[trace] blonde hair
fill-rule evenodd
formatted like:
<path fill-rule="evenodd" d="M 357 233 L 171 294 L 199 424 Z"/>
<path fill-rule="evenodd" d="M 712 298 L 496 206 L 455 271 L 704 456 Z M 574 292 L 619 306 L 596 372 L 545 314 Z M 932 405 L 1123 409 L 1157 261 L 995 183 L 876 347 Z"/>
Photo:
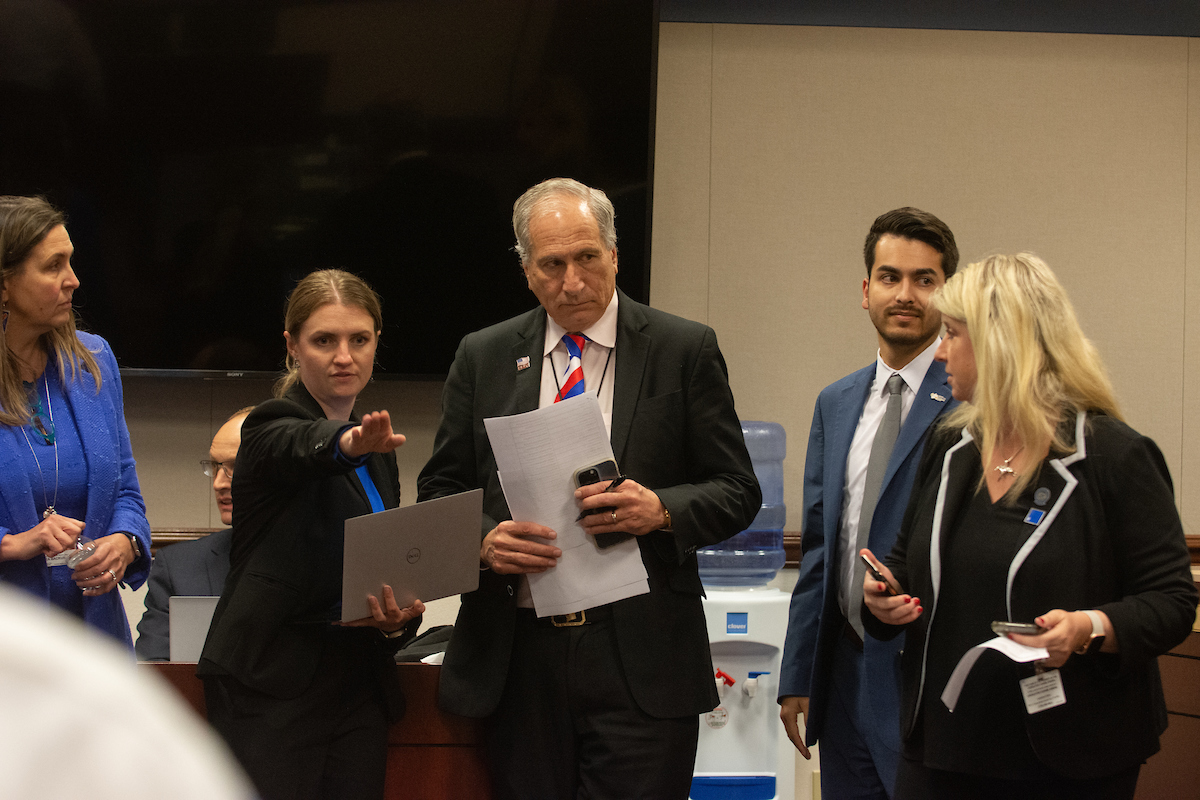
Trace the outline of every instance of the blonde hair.
<path fill-rule="evenodd" d="M 65 215 L 42 197 L 0 196 L 0 285 L 6 285 L 24 270 L 33 251 L 54 228 L 65 224 Z M 66 323 L 42 335 L 38 341 L 45 353 L 54 355 L 59 374 L 64 382 L 78 380 L 81 367 L 93 376 L 98 394 L 101 384 L 101 372 L 93 354 L 77 337 L 75 315 L 73 310 Z M 20 362 L 9 348 L 4 330 L 0 326 L 0 424 L 19 426 L 31 422 L 32 414 L 29 398 L 22 384 Z"/>
<path fill-rule="evenodd" d="M 285 314 L 285 329 L 294 340 L 298 340 L 302 326 L 316 310 L 326 305 L 337 304 L 360 308 L 373 318 L 374 331 L 382 331 L 382 313 L 380 297 L 364 280 L 348 272 L 336 269 L 326 269 L 313 272 L 301 279 L 289 297 Z M 274 396 L 281 399 L 300 379 L 299 366 L 289 352 L 285 361 L 285 373 L 274 385 Z"/>
<path fill-rule="evenodd" d="M 979 446 L 985 463 L 989 463 L 1002 436 L 1014 432 L 1024 447 L 1039 451 L 1048 445 L 1062 455 L 1075 451 L 1074 426 L 1059 424 L 1081 411 L 1100 412 L 1121 419 L 1111 382 L 1094 346 L 1085 336 L 1064 288 L 1044 261 L 1029 253 L 991 256 L 966 267 L 938 289 L 931 302 L 944 316 L 965 322 L 974 352 L 977 377 L 972 399 L 947 416 L 944 425 L 969 429 Z M 1016 478 L 1006 495 L 1016 498 L 1036 474 L 1027 470 Z"/>

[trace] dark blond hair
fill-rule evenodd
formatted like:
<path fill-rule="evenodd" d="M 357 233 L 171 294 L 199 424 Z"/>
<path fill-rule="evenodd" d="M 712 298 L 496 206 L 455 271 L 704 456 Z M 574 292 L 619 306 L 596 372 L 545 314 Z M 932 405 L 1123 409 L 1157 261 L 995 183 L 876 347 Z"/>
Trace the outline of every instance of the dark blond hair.
<path fill-rule="evenodd" d="M 11 280 L 23 272 L 32 253 L 55 227 L 65 225 L 65 215 L 42 197 L 0 196 L 0 285 L 7 286 Z M 59 373 L 63 380 L 77 381 L 80 367 L 94 377 L 97 393 L 101 384 L 101 373 L 94 356 L 77 337 L 75 316 L 73 312 L 65 324 L 42 335 L 39 342 L 44 351 L 55 356 Z M 31 420 L 29 400 L 21 381 L 21 363 L 9 348 L 4 330 L 0 330 L 0 424 L 23 425 Z"/>
<path fill-rule="evenodd" d="M 965 322 L 974 353 L 977 379 L 971 402 L 962 404 L 947 417 L 945 424 L 970 429 L 986 464 L 1004 435 L 1014 431 L 1024 446 L 1034 451 L 1048 445 L 1063 454 L 1075 451 L 1074 426 L 1061 426 L 1064 417 L 1073 418 L 1077 411 L 1096 411 L 1121 419 L 1110 380 L 1092 342 L 1084 334 L 1064 288 L 1044 261 L 1029 253 L 990 256 L 963 269 L 938 290 L 931 303 L 945 316 Z M 1016 498 L 1033 477 L 1032 472 L 1019 475 L 1007 494 Z"/>
<path fill-rule="evenodd" d="M 382 305 L 379 295 L 362 279 L 346 271 L 335 269 L 325 269 L 311 273 L 299 281 L 289 297 L 285 314 L 285 329 L 295 342 L 299 340 L 300 331 L 307 320 L 321 307 L 332 304 L 338 304 L 362 309 L 372 318 L 375 332 L 382 331 Z M 285 373 L 274 385 L 274 396 L 281 399 L 300 379 L 299 366 L 289 352 L 285 362 Z"/>

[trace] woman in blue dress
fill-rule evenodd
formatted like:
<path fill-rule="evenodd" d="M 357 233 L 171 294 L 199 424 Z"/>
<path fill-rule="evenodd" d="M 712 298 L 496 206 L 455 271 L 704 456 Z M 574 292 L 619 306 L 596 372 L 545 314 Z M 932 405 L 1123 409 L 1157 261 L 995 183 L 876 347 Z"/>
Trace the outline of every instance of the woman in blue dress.
<path fill-rule="evenodd" d="M 62 214 L 41 197 L 0 197 L 0 277 L 3 305 L 0 323 L 0 579 L 42 598 L 132 647 L 130 630 L 117 587 L 123 582 L 135 588 L 145 580 L 149 565 L 150 533 L 124 418 L 121 386 L 115 357 L 105 340 L 76 330 L 72 296 L 79 283 L 71 263 L 73 248 Z"/>

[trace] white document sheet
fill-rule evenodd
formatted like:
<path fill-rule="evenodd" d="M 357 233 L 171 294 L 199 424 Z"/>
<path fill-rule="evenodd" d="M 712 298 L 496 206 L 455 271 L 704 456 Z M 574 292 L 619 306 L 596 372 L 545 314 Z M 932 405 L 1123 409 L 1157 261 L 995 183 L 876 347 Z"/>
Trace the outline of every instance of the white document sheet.
<path fill-rule="evenodd" d="M 498 468 L 501 483 L 513 520 L 535 522 L 555 530 L 559 537 L 552 543 L 564 551 L 555 568 L 528 576 L 537 616 L 548 616 L 578 611 L 649 592 L 647 577 L 636 537 L 602 550 L 576 521 L 580 510 L 574 498 L 574 475 L 580 469 L 614 458 L 596 395 L 587 393 L 537 410 L 511 416 L 485 419 L 485 426 Z"/>
<path fill-rule="evenodd" d="M 952 674 L 940 698 L 952 714 L 966 679 L 981 654 L 987 649 L 996 650 L 1015 662 L 1022 663 L 1049 658 L 1046 648 L 1039 648 L 1022 645 L 1002 636 L 973 647 L 964 654 Z"/>

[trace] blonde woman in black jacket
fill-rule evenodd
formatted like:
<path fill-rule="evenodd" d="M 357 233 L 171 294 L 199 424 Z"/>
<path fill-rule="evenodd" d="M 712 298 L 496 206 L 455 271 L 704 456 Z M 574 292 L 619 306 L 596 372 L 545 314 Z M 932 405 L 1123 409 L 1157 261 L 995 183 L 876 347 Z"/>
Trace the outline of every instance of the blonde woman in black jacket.
<path fill-rule="evenodd" d="M 945 318 L 946 334 L 938 352 L 960 407 L 945 421 L 924 456 L 897 545 L 884 561 L 883 575 L 902 592 L 891 597 L 884 584 L 868 576 L 864 583 L 865 623 L 879 639 L 907 628 L 907 645 L 902 657 L 901 731 L 904 749 L 897 785 L 897 798 L 1021 797 L 1026 798 L 1132 798 L 1141 764 L 1156 751 L 1167 719 L 1156 658 L 1183 640 L 1192 627 L 1197 597 L 1169 473 L 1158 446 L 1122 422 L 1108 378 L 1093 346 L 1083 335 L 1064 290 L 1048 267 L 1034 255 L 992 256 L 957 273 L 933 300 Z M 1035 623 L 1042 632 L 1010 639 L 1047 650 L 1049 656 L 1035 663 L 1019 663 L 986 648 L 967 676 L 952 712 L 942 697 L 951 674 L 967 651 L 994 638 L 992 621 Z"/>

